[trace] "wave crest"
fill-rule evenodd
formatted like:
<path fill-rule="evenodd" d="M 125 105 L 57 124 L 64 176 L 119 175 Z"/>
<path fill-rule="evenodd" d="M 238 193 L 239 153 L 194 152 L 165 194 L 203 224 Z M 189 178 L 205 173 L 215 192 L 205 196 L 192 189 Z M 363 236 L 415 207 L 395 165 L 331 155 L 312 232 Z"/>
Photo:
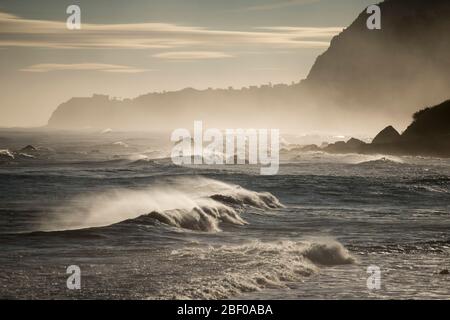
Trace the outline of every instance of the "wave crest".
<path fill-rule="evenodd" d="M 359 165 L 399 165 L 404 164 L 404 162 L 400 157 L 390 156 L 384 156 L 382 157 L 378 157 L 357 163 Z"/>
<path fill-rule="evenodd" d="M 92 196 L 82 197 L 73 202 L 78 203 L 84 203 L 82 207 L 73 207 L 63 208 L 67 212 L 63 214 L 58 210 L 59 214 L 54 216 L 61 217 L 50 224 L 45 222 L 43 228 L 49 231 L 55 231 L 81 229 L 110 226 L 119 223 L 146 224 L 151 219 L 170 226 L 197 231 L 215 232 L 220 231 L 219 224 L 223 222 L 238 225 L 243 225 L 247 222 L 240 216 L 246 207 L 250 207 L 263 210 L 280 208 L 283 206 L 276 197 L 266 192 L 260 193 L 248 190 L 236 185 L 232 185 L 215 180 L 199 177 L 194 178 L 181 178 L 166 182 L 145 190 L 116 190 Z"/>
<path fill-rule="evenodd" d="M 339 265 L 351 264 L 355 263 L 355 260 L 343 246 L 338 242 L 325 242 L 321 243 L 313 243 L 305 250 L 304 255 L 306 257 L 314 263 L 317 264 L 326 266 Z"/>
<path fill-rule="evenodd" d="M 148 223 L 148 219 L 155 220 L 161 223 L 174 227 L 198 231 L 216 232 L 220 231 L 219 224 L 221 222 L 225 222 L 237 225 L 243 225 L 247 224 L 234 209 L 224 206 L 219 205 L 217 206 L 208 206 L 196 207 L 191 210 L 180 209 L 164 211 L 153 211 L 147 214 L 134 219 L 127 220 L 123 223 L 144 224 Z"/>

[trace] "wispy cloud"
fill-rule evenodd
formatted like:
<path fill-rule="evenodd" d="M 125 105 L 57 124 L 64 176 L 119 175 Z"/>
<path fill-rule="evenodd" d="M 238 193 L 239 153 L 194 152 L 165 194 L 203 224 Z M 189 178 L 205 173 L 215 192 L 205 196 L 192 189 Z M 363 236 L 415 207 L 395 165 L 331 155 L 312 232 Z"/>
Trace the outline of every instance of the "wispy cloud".
<path fill-rule="evenodd" d="M 265 30 L 274 32 L 278 32 L 284 34 L 289 34 L 294 35 L 303 39 L 318 38 L 331 38 L 337 34 L 343 31 L 344 28 L 340 27 L 306 27 L 284 26 L 270 26 L 272 27 L 266 26 L 268 27 L 257 27 L 254 29 L 261 30 Z"/>
<path fill-rule="evenodd" d="M 321 0 L 280 0 L 274 1 L 272 0 L 268 2 L 263 4 L 252 6 L 245 8 L 246 11 L 264 11 L 277 9 L 294 6 L 319 2 Z"/>
<path fill-rule="evenodd" d="M 196 26 L 183 26 L 175 24 L 163 23 L 105 24 L 82 24 L 82 30 L 67 30 L 65 23 L 53 21 L 25 19 L 14 15 L 0 12 L 0 47 L 38 47 L 64 49 L 81 49 L 85 48 L 100 49 L 118 48 L 123 49 L 175 49 L 186 48 L 190 51 L 203 51 L 227 47 L 234 47 L 238 45 L 255 46 L 266 48 L 327 48 L 332 36 L 339 32 L 342 28 L 313 28 L 281 27 L 259 28 L 246 31 L 215 30 Z"/>
<path fill-rule="evenodd" d="M 153 55 L 153 57 L 164 59 L 173 60 L 201 60 L 212 59 L 231 58 L 234 56 L 232 55 L 221 52 L 205 51 L 184 51 L 182 52 L 164 52 Z"/>
<path fill-rule="evenodd" d="M 65 71 L 96 71 L 118 73 L 138 73 L 145 72 L 151 70 L 137 68 L 121 65 L 108 64 L 96 63 L 89 63 L 67 64 L 61 64 L 49 63 L 47 64 L 37 64 L 21 69 L 21 71 L 26 72 L 40 72 Z"/>

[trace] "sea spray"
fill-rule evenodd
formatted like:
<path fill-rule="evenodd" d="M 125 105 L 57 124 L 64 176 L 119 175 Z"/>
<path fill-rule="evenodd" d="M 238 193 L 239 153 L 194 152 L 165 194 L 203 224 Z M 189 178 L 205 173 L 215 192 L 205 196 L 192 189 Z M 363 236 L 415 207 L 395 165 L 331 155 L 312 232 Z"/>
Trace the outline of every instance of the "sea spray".
<path fill-rule="evenodd" d="M 117 223 L 129 221 L 141 217 L 137 222 L 143 223 L 146 218 L 158 221 L 169 226 L 199 231 L 215 232 L 220 231 L 219 223 L 224 222 L 242 226 L 247 223 L 240 215 L 246 206 L 262 210 L 279 208 L 283 207 L 276 197 L 266 192 L 260 193 L 248 190 L 239 186 L 201 177 L 177 178 L 168 179 L 146 189 L 133 190 L 127 189 L 117 189 L 93 195 L 81 195 L 71 202 L 75 204 L 57 209 L 53 218 L 43 221 L 41 230 L 47 231 L 70 230 L 109 226 Z"/>

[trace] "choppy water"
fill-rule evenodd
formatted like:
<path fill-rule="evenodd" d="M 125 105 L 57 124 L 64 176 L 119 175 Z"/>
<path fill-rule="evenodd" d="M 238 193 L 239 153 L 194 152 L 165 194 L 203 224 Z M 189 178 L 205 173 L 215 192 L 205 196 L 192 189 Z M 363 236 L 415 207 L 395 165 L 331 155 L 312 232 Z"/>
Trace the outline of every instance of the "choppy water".
<path fill-rule="evenodd" d="M 126 298 L 149 299 L 185 298 L 319 299 L 354 298 L 450 298 L 450 277 L 437 273 L 450 267 L 450 160 L 429 158 L 285 153 L 278 176 L 260 176 L 258 167 L 247 166 L 197 167 L 178 167 L 166 158 L 169 148 L 157 138 L 149 139 L 140 135 L 61 135 L 1 132 L 0 149 L 10 151 L 14 159 L 4 151 L 0 165 L 0 298 Z M 82 289 L 74 292 L 66 288 L 66 267 L 78 264 L 82 273 Z M 369 290 L 366 284 L 370 264 L 381 268 L 381 290 Z M 32 152 L 14 152 L 28 144 L 42 147 Z"/>

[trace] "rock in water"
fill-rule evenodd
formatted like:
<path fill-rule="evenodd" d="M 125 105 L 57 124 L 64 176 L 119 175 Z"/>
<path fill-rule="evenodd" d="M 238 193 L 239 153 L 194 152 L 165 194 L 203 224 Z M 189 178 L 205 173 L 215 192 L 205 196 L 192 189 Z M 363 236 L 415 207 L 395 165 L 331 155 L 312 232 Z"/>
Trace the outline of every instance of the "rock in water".
<path fill-rule="evenodd" d="M 373 139 L 372 144 L 389 144 L 398 142 L 401 136 L 397 130 L 391 126 L 389 126 L 384 129 Z"/>
<path fill-rule="evenodd" d="M 332 153 L 356 153 L 360 152 L 362 147 L 363 148 L 366 144 L 366 143 L 360 140 L 353 138 L 352 138 L 346 142 L 342 141 L 339 141 L 333 144 L 328 145 L 324 150 L 324 151 Z"/>
<path fill-rule="evenodd" d="M 347 141 L 346 146 L 350 149 L 356 150 L 357 149 L 365 145 L 366 143 L 360 140 L 355 138 L 351 138 L 351 139 Z"/>
<path fill-rule="evenodd" d="M 23 152 L 33 152 L 38 150 L 33 146 L 31 145 L 27 145 L 27 146 L 21 149 L 20 151 Z"/>

